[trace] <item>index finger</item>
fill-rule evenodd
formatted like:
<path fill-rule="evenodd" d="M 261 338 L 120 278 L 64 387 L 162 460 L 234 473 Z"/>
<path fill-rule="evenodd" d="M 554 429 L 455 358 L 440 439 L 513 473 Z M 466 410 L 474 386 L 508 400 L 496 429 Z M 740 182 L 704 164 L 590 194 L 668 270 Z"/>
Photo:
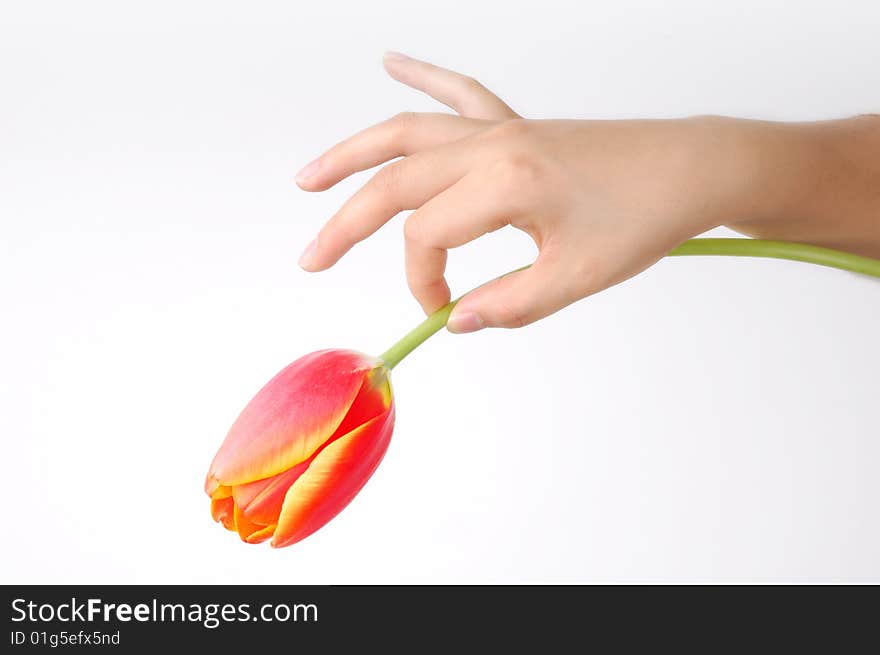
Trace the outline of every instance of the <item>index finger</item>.
<path fill-rule="evenodd" d="M 323 270 L 333 265 L 352 247 L 372 234 L 400 211 L 417 208 L 464 176 L 471 161 L 471 146 L 466 139 L 417 153 L 383 167 L 330 218 L 307 249 L 299 263 L 307 271 Z"/>

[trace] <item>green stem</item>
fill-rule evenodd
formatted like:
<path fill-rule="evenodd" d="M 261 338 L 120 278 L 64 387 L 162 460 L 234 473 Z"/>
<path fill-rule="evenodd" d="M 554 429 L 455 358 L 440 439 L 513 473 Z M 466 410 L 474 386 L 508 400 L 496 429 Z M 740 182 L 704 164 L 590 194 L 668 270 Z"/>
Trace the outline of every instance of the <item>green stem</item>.
<path fill-rule="evenodd" d="M 880 277 L 880 260 L 817 246 L 790 242 L 741 238 L 696 238 L 685 242 L 668 253 L 669 256 L 703 255 L 759 257 L 791 260 L 804 262 L 841 269 L 876 277 Z"/>
<path fill-rule="evenodd" d="M 688 240 L 669 252 L 667 256 L 697 256 L 701 255 L 775 258 L 805 262 L 854 272 L 880 278 L 880 260 L 817 246 L 790 242 L 741 238 L 698 238 Z M 459 298 L 449 303 L 432 314 L 380 356 L 387 368 L 392 369 L 411 352 L 444 326 Z"/>
<path fill-rule="evenodd" d="M 421 323 L 408 333 L 384 353 L 380 357 L 388 369 L 393 369 L 399 362 L 431 336 L 444 327 L 458 299 L 456 299 L 434 312 Z"/>

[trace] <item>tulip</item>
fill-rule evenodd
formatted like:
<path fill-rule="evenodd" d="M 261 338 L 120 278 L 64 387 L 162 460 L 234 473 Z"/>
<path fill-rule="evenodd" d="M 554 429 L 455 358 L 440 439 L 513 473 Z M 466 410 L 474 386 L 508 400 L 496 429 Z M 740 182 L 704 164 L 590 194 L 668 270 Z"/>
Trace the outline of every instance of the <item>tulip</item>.
<path fill-rule="evenodd" d="M 395 418 L 389 372 L 381 360 L 349 350 L 323 350 L 300 358 L 281 371 L 259 391 L 236 420 L 210 466 L 205 488 L 211 499 L 211 515 L 247 543 L 259 543 L 271 538 L 273 547 L 287 546 L 303 539 L 332 519 L 350 502 L 374 472 L 387 450 Z"/>
<path fill-rule="evenodd" d="M 394 407 L 389 371 L 411 351 L 444 325 L 452 308 L 452 303 L 423 322 L 378 359 L 352 350 L 322 350 L 300 358 L 282 370 L 259 391 L 235 421 L 210 466 L 204 489 L 211 499 L 211 516 L 248 543 L 259 543 L 270 539 L 273 547 L 289 546 L 307 537 L 342 511 L 372 476 L 388 448 L 394 421 Z"/>
<path fill-rule="evenodd" d="M 351 350 L 323 350 L 300 358 L 281 371 L 259 391 L 236 420 L 210 466 L 204 489 L 211 498 L 211 516 L 248 543 L 259 543 L 270 539 L 273 547 L 288 546 L 309 536 L 343 510 L 372 476 L 388 448 L 395 416 L 389 372 L 409 353 L 445 325 L 455 301 L 434 313 L 377 359 Z M 747 239 L 691 239 L 667 254 L 770 257 L 808 262 L 880 277 L 880 261 L 809 245 Z"/>

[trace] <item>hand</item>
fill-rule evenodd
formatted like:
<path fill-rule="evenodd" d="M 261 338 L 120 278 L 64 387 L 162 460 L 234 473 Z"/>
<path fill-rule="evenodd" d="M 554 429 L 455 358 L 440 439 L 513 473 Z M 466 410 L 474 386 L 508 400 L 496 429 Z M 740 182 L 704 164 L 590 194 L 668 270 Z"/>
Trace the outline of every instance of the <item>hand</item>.
<path fill-rule="evenodd" d="M 404 225 L 408 285 L 426 313 L 447 304 L 451 296 L 444 277 L 448 250 L 509 225 L 529 233 L 540 251 L 532 267 L 489 283 L 462 298 L 447 323 L 451 332 L 469 332 L 485 327 L 520 327 L 546 316 L 575 301 L 624 280 L 650 266 L 679 243 L 751 209 L 741 201 L 758 173 L 743 160 L 749 148 L 737 148 L 741 137 L 735 121 L 705 117 L 676 120 L 607 121 L 559 120 L 524 120 L 474 79 L 400 55 L 387 55 L 384 64 L 391 77 L 423 91 L 457 111 L 459 115 L 404 113 L 367 129 L 334 146 L 297 175 L 297 184 L 306 191 L 324 191 L 353 173 L 402 157 L 379 170 L 326 224 L 303 254 L 299 265 L 310 271 L 324 270 L 340 259 L 354 244 L 368 237 L 400 211 L 414 209 Z"/>

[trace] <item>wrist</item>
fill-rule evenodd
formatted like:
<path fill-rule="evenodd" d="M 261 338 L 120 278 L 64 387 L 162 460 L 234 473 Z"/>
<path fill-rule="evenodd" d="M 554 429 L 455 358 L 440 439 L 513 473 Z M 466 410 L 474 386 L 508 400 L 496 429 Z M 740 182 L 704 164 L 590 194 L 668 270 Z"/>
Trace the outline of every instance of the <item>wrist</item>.
<path fill-rule="evenodd" d="M 787 124 L 731 118 L 720 116 L 697 116 L 688 119 L 694 175 L 697 182 L 695 187 L 702 190 L 698 205 L 703 206 L 703 231 L 724 225 L 738 229 L 746 225 L 754 228 L 776 222 L 782 217 L 792 215 L 794 202 L 803 196 L 799 192 L 808 181 L 812 144 L 800 130 L 794 130 Z"/>

